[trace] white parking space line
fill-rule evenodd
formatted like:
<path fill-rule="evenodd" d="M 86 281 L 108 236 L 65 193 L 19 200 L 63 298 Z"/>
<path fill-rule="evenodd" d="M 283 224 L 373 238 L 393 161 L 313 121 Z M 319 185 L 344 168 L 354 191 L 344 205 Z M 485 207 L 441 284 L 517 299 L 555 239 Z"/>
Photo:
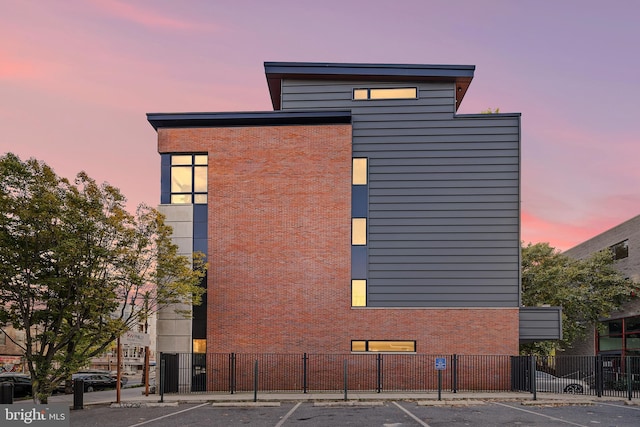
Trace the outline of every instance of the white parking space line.
<path fill-rule="evenodd" d="M 391 402 L 404 412 L 412 418 L 422 426 L 425 427 L 430 427 L 429 425 L 421 420 L 416 416 L 397 403 L 395 402 Z"/>
<path fill-rule="evenodd" d="M 166 418 L 196 409 L 207 405 L 210 405 L 210 403 L 204 403 L 199 405 L 179 411 L 175 412 L 159 417 L 129 426 L 127 427 L 136 427 L 144 425 L 158 420 Z"/>
<path fill-rule="evenodd" d="M 620 408 L 629 409 L 633 410 L 640 411 L 640 407 L 635 406 L 625 405 L 616 404 L 610 403 L 598 402 L 595 404 L 599 405 L 603 405 L 616 407 Z"/>
<path fill-rule="evenodd" d="M 293 413 L 302 403 L 303 402 L 298 402 L 281 420 L 277 423 L 275 427 L 281 427 L 284 423 Z"/>
<path fill-rule="evenodd" d="M 539 416 L 567 424 L 580 427 L 589 427 L 584 425 L 575 423 L 569 421 L 554 417 L 542 414 L 532 411 L 497 402 L 491 402 L 494 404 L 510 408 L 516 410 Z"/>

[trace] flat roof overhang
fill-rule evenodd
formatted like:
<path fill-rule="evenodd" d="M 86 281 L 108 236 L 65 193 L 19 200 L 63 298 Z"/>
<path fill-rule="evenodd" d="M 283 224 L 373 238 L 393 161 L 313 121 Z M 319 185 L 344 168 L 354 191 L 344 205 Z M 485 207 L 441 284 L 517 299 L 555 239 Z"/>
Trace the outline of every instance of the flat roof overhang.
<path fill-rule="evenodd" d="M 147 119 L 154 129 L 165 128 L 223 127 L 234 126 L 266 126 L 299 125 L 338 124 L 351 124 L 351 111 L 339 111 L 276 111 L 254 112 L 218 112 L 174 113 L 147 113 Z"/>
<path fill-rule="evenodd" d="M 281 85 L 283 79 L 320 80 L 366 80 L 390 82 L 454 82 L 456 87 L 456 111 L 459 106 L 470 84 L 476 67 L 472 65 L 440 65 L 396 64 L 344 63 L 316 63 L 294 62 L 265 62 L 264 67 L 274 110 L 281 110 Z"/>

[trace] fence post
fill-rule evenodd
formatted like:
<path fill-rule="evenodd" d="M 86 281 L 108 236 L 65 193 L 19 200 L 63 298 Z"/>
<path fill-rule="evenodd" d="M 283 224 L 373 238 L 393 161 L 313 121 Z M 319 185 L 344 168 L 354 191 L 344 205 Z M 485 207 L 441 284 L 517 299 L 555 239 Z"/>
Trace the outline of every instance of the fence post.
<path fill-rule="evenodd" d="M 235 388 L 236 363 L 236 357 L 235 353 L 230 353 L 229 362 L 229 386 L 230 394 L 234 394 Z"/>
<path fill-rule="evenodd" d="M 254 370 L 254 402 L 257 402 L 258 382 L 258 376 L 259 372 L 258 367 L 258 360 L 255 361 Z"/>
<path fill-rule="evenodd" d="M 604 378 L 603 377 L 604 372 L 603 371 L 603 362 L 602 355 L 598 355 L 595 357 L 595 361 L 596 381 L 597 397 L 602 397 L 603 387 Z"/>
<path fill-rule="evenodd" d="M 160 376 L 159 381 L 160 403 L 164 402 L 164 387 L 166 379 L 165 380 L 166 368 L 166 363 L 165 358 L 163 353 L 160 353 Z"/>
<path fill-rule="evenodd" d="M 382 385 L 382 354 L 378 353 L 376 356 L 377 360 L 377 385 L 376 387 L 377 393 L 381 393 Z"/>
<path fill-rule="evenodd" d="M 347 359 L 344 359 L 344 369 L 343 367 L 344 373 L 344 400 L 347 401 L 348 378 L 347 369 L 348 364 Z"/>
<path fill-rule="evenodd" d="M 458 361 L 457 354 L 453 354 L 452 357 L 452 389 L 453 393 L 457 393 L 458 383 Z"/>
<path fill-rule="evenodd" d="M 537 400 L 536 374 L 536 357 L 535 355 L 531 355 L 530 376 L 530 383 L 531 389 L 533 396 L 533 401 Z"/>
<path fill-rule="evenodd" d="M 303 356 L 303 393 L 307 394 L 307 362 L 308 358 L 307 353 L 304 353 Z"/>
<path fill-rule="evenodd" d="M 628 400 L 631 401 L 633 396 L 632 378 L 631 365 L 631 358 L 630 356 L 626 356 L 625 360 L 626 366 L 627 388 L 628 396 Z"/>

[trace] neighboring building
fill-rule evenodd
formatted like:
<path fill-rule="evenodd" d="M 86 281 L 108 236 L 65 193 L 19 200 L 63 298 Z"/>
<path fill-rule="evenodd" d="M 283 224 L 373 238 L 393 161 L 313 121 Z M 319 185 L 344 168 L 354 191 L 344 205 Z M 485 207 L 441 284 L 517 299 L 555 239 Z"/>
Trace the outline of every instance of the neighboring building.
<path fill-rule="evenodd" d="M 121 347 L 122 351 L 122 367 L 124 373 L 131 374 L 141 374 L 144 369 L 144 346 L 126 343 L 122 343 Z M 150 365 L 155 366 L 156 344 L 156 313 L 151 313 L 147 319 L 142 319 L 130 328 L 131 332 L 142 334 L 147 334 L 149 339 Z M 99 356 L 92 358 L 89 367 L 93 369 L 101 369 L 113 371 L 117 370 L 117 342 L 113 341 L 107 351 Z"/>
<path fill-rule="evenodd" d="M 147 118 L 158 134 L 158 150 L 161 155 L 161 205 L 182 254 L 204 251 L 208 258 L 205 305 L 194 308 L 192 320 L 166 310 L 158 314 L 158 352 L 259 353 L 289 353 L 402 352 L 432 354 L 518 354 L 519 341 L 560 338 L 560 309 L 552 307 L 520 308 L 520 114 L 455 114 L 474 75 L 475 66 L 307 63 L 264 63 L 274 112 L 152 113 Z"/>
<path fill-rule="evenodd" d="M 623 306 L 622 310 L 611 314 L 609 318 L 602 320 L 604 331 L 599 335 L 595 328 L 591 328 L 588 338 L 581 342 L 575 343 L 572 348 L 566 351 L 567 354 L 591 355 L 596 354 L 615 356 L 640 356 L 640 299 L 634 299 Z M 615 267 L 620 273 L 636 282 L 640 282 L 640 215 L 639 215 L 604 232 L 564 252 L 568 256 L 579 259 L 586 258 L 599 251 L 609 249 L 613 251 L 615 261 Z"/>
<path fill-rule="evenodd" d="M 22 372 L 27 368 L 24 364 L 24 353 L 23 348 L 25 344 L 25 335 L 24 331 L 15 329 L 11 326 L 0 329 L 0 372 L 4 372 L 8 371 L 13 372 Z"/>

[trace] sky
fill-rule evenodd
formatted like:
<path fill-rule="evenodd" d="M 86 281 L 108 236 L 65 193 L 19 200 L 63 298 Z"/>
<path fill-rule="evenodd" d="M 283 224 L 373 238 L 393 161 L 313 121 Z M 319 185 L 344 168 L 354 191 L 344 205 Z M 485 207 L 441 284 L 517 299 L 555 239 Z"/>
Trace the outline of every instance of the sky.
<path fill-rule="evenodd" d="M 640 2 L 633 0 L 455 0 L 134 0 L 0 0 L 0 155 L 11 151 L 24 160 L 33 157 L 52 166 L 58 175 L 71 178 L 83 170 L 99 182 L 107 182 L 121 189 L 133 210 L 140 202 L 155 206 L 160 200 L 160 158 L 157 152 L 157 134 L 146 119 L 146 113 L 169 112 L 272 111 L 263 63 L 267 61 L 476 65 L 475 76 L 457 113 L 476 113 L 489 108 L 522 113 L 521 238 L 525 243 L 547 242 L 559 250 L 566 250 L 640 213 L 639 118 L 640 80 Z"/>

